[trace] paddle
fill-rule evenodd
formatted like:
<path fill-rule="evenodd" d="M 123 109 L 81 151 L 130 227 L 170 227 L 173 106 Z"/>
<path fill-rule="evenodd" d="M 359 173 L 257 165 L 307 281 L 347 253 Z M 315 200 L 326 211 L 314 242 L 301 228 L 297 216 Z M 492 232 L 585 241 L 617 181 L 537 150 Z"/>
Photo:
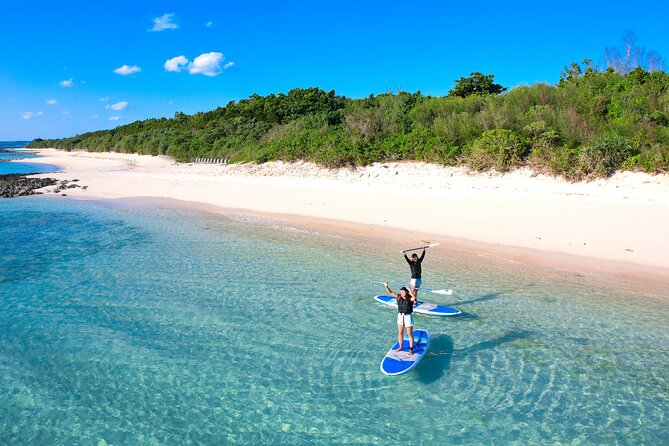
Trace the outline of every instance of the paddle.
<path fill-rule="evenodd" d="M 454 290 L 450 289 L 443 289 L 433 290 L 421 287 L 418 291 L 425 291 L 430 292 L 435 294 L 446 295 L 452 295 Z M 379 284 L 383 284 L 386 282 L 376 281 L 374 280 L 371 282 Z M 402 286 L 400 285 L 395 283 L 391 283 L 391 285 L 396 286 Z"/>
<path fill-rule="evenodd" d="M 402 250 L 399 252 L 404 253 L 419 250 L 421 250 L 431 248 L 438 246 L 439 246 L 439 243 L 431 243 L 430 245 Z"/>

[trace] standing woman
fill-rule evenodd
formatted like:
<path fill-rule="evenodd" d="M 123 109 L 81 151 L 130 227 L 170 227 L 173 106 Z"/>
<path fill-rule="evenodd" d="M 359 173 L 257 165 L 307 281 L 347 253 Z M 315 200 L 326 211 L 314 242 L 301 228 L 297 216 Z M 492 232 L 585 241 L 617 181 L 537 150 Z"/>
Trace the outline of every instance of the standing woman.
<path fill-rule="evenodd" d="M 414 291 L 410 291 L 405 287 L 400 288 L 400 294 L 395 293 L 389 289 L 387 281 L 384 285 L 386 290 L 389 294 L 397 299 L 398 315 L 397 321 L 398 329 L 398 337 L 399 347 L 395 350 L 401 352 L 404 335 L 404 328 L 406 328 L 410 346 L 408 356 L 413 354 L 414 341 L 413 330 L 414 322 L 412 314 L 413 312 L 413 307 L 416 301 L 416 297 Z"/>
<path fill-rule="evenodd" d="M 408 258 L 405 251 L 402 251 L 403 255 L 410 267 L 411 273 L 411 279 L 410 286 L 416 297 L 422 282 L 421 276 L 422 272 L 421 264 L 424 258 L 426 253 L 424 248 L 420 258 L 414 252 L 411 259 Z"/>

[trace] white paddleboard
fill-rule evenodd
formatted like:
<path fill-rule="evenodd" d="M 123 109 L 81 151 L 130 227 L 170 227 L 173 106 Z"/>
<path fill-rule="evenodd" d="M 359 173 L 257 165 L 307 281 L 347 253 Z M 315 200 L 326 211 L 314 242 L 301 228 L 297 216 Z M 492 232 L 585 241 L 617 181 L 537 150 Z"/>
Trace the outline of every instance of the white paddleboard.
<path fill-rule="evenodd" d="M 414 337 L 414 345 L 413 354 L 409 356 L 409 340 L 407 334 L 402 341 L 402 351 L 394 351 L 399 347 L 399 343 L 395 342 L 393 346 L 383 359 L 380 368 L 383 373 L 390 376 L 394 376 L 401 375 L 408 372 L 417 366 L 427 351 L 429 344 L 429 333 L 425 330 L 417 329 L 413 331 Z"/>
<path fill-rule="evenodd" d="M 460 310 L 454 308 L 436 304 L 429 303 L 418 300 L 412 311 L 416 313 L 438 316 L 452 316 L 461 314 Z M 384 295 L 378 295 L 373 298 L 378 302 L 397 308 L 397 302 L 395 297 Z"/>

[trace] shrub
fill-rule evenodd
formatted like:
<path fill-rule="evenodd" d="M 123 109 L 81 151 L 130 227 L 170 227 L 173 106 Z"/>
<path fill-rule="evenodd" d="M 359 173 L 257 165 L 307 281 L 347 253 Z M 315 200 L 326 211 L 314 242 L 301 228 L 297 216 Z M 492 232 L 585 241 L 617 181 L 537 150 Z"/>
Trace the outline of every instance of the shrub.
<path fill-rule="evenodd" d="M 633 143 L 627 138 L 617 134 L 609 134 L 603 138 L 583 147 L 580 155 L 579 164 L 579 168 L 583 174 L 591 176 L 609 176 L 627 160 L 640 152 L 634 147 Z"/>
<path fill-rule="evenodd" d="M 481 136 L 469 146 L 465 153 L 466 157 L 465 162 L 471 169 L 480 171 L 483 170 L 494 169 L 500 172 L 505 172 L 509 170 L 513 167 L 517 167 L 523 160 L 528 150 L 527 142 L 520 136 L 511 130 L 501 129 L 485 131 Z"/>

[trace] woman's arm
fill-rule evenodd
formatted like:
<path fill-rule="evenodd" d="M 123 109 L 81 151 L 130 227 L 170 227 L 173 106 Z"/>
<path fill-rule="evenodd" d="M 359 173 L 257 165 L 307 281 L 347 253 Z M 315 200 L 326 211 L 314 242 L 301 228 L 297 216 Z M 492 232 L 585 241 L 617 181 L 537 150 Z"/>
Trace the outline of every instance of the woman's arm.
<path fill-rule="evenodd" d="M 423 261 L 424 257 L 425 257 L 426 251 L 424 248 L 423 251 L 419 259 L 419 263 Z"/>
<path fill-rule="evenodd" d="M 396 298 L 398 298 L 398 294 L 393 292 L 392 291 L 388 286 L 388 282 L 384 283 L 384 286 L 388 294 Z"/>

